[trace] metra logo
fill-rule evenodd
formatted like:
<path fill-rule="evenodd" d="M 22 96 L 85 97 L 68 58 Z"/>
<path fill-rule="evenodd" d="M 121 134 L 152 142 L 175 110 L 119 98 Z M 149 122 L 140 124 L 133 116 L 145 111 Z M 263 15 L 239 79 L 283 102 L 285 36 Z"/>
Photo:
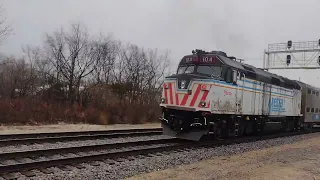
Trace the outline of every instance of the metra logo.
<path fill-rule="evenodd" d="M 284 99 L 272 97 L 270 102 L 269 105 L 270 111 L 281 112 L 285 112 L 284 101 Z"/>
<path fill-rule="evenodd" d="M 320 120 L 320 115 L 318 114 L 312 114 L 312 120 Z"/>

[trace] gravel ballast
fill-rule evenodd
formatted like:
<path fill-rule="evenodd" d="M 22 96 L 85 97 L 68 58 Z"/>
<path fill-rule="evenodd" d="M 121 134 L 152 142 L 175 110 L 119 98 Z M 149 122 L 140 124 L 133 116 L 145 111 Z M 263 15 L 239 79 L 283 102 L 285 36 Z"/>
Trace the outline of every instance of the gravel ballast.
<path fill-rule="evenodd" d="M 301 135 L 297 136 L 280 138 L 240 144 L 216 147 L 214 148 L 201 148 L 193 150 L 166 154 L 166 155 L 142 158 L 129 161 L 117 162 L 114 164 L 109 164 L 102 162 L 97 162 L 101 166 L 96 166 L 85 163 L 81 164 L 86 167 L 83 169 L 78 169 L 74 167 L 70 167 L 71 171 L 63 171 L 57 168 L 53 168 L 54 174 L 45 174 L 39 171 L 34 171 L 37 175 L 31 178 L 27 178 L 19 173 L 18 172 L 19 179 L 121 179 L 143 173 L 160 170 L 173 167 L 179 165 L 187 164 L 217 156 L 224 156 L 233 155 L 249 151 L 282 145 L 294 143 L 298 141 L 315 137 L 319 137 L 320 133 L 315 133 L 313 134 Z"/>

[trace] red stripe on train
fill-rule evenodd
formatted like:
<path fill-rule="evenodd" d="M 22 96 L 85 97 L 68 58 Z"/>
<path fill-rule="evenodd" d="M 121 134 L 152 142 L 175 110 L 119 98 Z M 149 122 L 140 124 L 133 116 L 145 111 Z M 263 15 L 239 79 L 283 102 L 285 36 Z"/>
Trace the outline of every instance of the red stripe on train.
<path fill-rule="evenodd" d="M 172 83 L 169 83 L 169 87 L 170 93 L 169 91 L 170 99 L 170 104 L 173 104 L 173 98 L 172 87 Z"/>
<path fill-rule="evenodd" d="M 175 93 L 176 103 L 176 105 L 179 105 L 179 94 Z"/>
<path fill-rule="evenodd" d="M 204 91 L 204 92 L 201 98 L 201 101 L 205 101 L 207 97 L 209 91 Z M 211 84 L 209 89 L 211 89 L 211 87 L 212 85 Z M 201 107 L 199 103 L 198 107 Z M 208 107 L 210 104 L 208 104 Z M 210 103 L 210 102 L 209 103 Z"/>
<path fill-rule="evenodd" d="M 187 94 L 185 94 L 180 105 L 184 106 L 186 103 L 188 99 L 189 95 Z"/>
<path fill-rule="evenodd" d="M 166 88 L 162 88 L 164 89 L 165 103 L 166 105 L 168 102 L 167 89 Z"/>
<path fill-rule="evenodd" d="M 195 103 L 197 99 L 201 89 L 201 84 L 198 84 L 198 86 L 194 95 L 193 96 L 192 101 L 191 99 L 190 105 L 191 107 L 194 106 Z"/>

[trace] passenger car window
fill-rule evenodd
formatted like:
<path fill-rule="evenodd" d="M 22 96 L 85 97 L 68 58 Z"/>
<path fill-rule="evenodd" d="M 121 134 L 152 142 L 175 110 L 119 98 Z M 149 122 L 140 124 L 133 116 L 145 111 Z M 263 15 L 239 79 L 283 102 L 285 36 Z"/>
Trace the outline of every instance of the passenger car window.
<path fill-rule="evenodd" d="M 305 110 L 308 112 L 310 112 L 310 108 L 309 107 Z"/>
<path fill-rule="evenodd" d="M 315 94 L 315 91 L 312 91 L 312 94 Z"/>
<path fill-rule="evenodd" d="M 316 96 L 319 96 L 319 92 L 316 92 Z"/>
<path fill-rule="evenodd" d="M 314 108 L 311 108 L 311 112 L 313 113 L 314 112 Z"/>
<path fill-rule="evenodd" d="M 318 108 L 315 108 L 315 113 L 318 113 Z"/>
<path fill-rule="evenodd" d="M 308 94 L 311 94 L 311 89 L 308 89 Z"/>

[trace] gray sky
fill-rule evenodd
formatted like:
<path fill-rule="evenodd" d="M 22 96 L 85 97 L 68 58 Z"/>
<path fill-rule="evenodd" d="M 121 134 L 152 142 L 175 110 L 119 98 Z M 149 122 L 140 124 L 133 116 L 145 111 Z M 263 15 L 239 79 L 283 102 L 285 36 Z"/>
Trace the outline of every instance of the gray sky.
<path fill-rule="evenodd" d="M 320 38 L 319 10 L 320 4 L 319 0 L 206 0 L 89 0 L 0 0 L 8 19 L 15 30 L 15 34 L 8 38 L 4 45 L 0 48 L 0 52 L 10 55 L 17 55 L 21 53 L 21 46 L 26 44 L 35 45 L 41 45 L 45 32 L 51 32 L 74 21 L 80 21 L 86 24 L 92 33 L 112 33 L 114 37 L 123 41 L 133 43 L 148 48 L 157 48 L 161 50 L 170 49 L 172 62 L 176 65 L 182 56 L 191 53 L 192 49 L 217 50 L 222 50 L 231 55 L 241 58 L 246 59 L 246 63 L 262 67 L 263 51 L 269 43 L 287 42 L 288 40 L 299 41 L 316 40 Z M 277 71 L 288 77 L 296 79 L 300 76 L 303 81 L 319 86 L 318 79 L 320 70 L 306 72 L 294 71 Z"/>

